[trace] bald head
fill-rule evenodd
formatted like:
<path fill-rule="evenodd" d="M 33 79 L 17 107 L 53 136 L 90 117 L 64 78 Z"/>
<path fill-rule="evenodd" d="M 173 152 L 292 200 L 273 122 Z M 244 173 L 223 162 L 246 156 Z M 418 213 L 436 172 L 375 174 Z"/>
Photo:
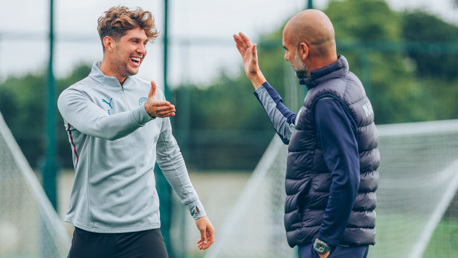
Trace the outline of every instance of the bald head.
<path fill-rule="evenodd" d="M 313 9 L 309 9 L 301 12 L 292 17 L 285 26 L 283 34 L 284 40 L 289 42 L 294 45 L 298 46 L 301 42 L 305 42 L 310 49 L 310 55 L 323 58 L 328 57 L 336 58 L 336 50 L 334 29 L 329 17 L 321 11 Z"/>

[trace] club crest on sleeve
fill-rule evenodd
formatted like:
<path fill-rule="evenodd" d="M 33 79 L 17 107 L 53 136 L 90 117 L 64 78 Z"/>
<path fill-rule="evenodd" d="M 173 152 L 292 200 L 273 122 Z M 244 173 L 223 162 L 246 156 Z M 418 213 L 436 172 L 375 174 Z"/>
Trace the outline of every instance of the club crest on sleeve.
<path fill-rule="evenodd" d="M 143 97 L 139 99 L 139 106 L 144 105 L 146 103 L 147 99 L 146 97 Z"/>

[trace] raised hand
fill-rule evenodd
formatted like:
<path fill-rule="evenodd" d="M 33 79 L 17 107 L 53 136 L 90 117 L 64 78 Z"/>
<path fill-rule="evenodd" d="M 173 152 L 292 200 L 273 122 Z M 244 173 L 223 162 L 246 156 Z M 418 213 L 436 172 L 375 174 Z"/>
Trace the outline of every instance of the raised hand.
<path fill-rule="evenodd" d="M 239 35 L 235 34 L 233 36 L 236 43 L 236 46 L 242 57 L 243 58 L 244 68 L 248 78 L 252 82 L 254 87 L 256 88 L 266 81 L 266 80 L 259 68 L 256 44 L 253 44 L 250 39 L 242 33 L 237 34 Z"/>
<path fill-rule="evenodd" d="M 166 117 L 175 116 L 175 111 L 176 113 L 175 106 L 173 105 L 167 101 L 157 101 L 156 98 L 156 89 L 157 87 L 154 81 L 151 81 L 151 87 L 148 96 L 148 98 L 145 104 L 145 109 L 150 116 L 153 117 L 159 117 L 163 118 Z"/>

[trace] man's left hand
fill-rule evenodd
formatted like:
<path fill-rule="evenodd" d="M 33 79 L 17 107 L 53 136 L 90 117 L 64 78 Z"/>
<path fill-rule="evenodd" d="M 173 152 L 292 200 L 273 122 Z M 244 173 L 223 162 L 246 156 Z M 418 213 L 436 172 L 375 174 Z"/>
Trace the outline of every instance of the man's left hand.
<path fill-rule="evenodd" d="M 196 220 L 196 225 L 201 234 L 201 239 L 197 242 L 199 250 L 205 250 L 211 246 L 213 244 L 214 240 L 214 231 L 215 231 L 210 221 L 207 216 L 205 216 Z"/>

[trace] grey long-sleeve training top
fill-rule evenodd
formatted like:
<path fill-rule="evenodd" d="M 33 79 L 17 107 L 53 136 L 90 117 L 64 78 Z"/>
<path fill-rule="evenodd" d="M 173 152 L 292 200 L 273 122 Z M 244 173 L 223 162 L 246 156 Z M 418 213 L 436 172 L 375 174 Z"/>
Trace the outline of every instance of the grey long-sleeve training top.
<path fill-rule="evenodd" d="M 76 227 L 92 232 L 105 233 L 117 233 L 141 231 L 160 227 L 159 200 L 155 185 L 154 168 L 156 161 L 181 200 L 189 210 L 194 219 L 206 216 L 205 211 L 191 182 L 181 152 L 172 133 L 169 117 L 152 119 L 147 113 L 144 107 L 151 86 L 149 82 L 133 77 L 127 77 L 122 86 L 116 78 L 104 75 L 100 70 L 100 62 L 95 62 L 89 76 L 64 90 L 58 100 L 58 107 L 63 119 L 72 149 L 75 178 L 71 194 L 69 209 L 64 221 L 71 223 Z M 158 88 L 155 95 L 158 100 L 165 100 L 163 92 Z"/>

